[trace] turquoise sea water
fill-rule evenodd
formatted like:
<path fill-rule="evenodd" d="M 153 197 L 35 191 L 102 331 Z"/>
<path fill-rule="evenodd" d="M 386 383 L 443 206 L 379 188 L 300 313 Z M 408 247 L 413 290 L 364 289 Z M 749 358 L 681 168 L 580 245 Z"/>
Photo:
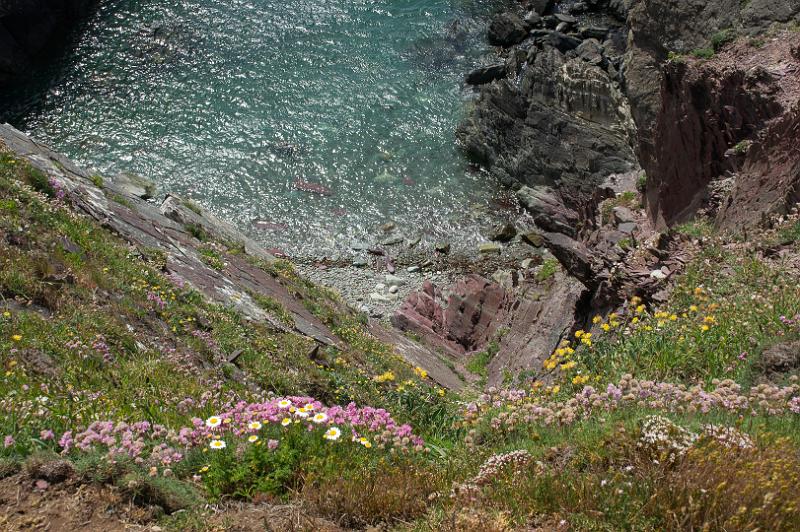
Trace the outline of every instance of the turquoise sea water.
<path fill-rule="evenodd" d="M 184 0 L 121 0 L 103 2 L 72 50 L 38 82 L 41 91 L 5 113 L 22 129 L 54 146 L 86 166 L 109 176 L 126 170 L 153 178 L 165 190 L 193 197 L 270 245 L 296 256 L 335 255 L 349 249 L 350 243 L 377 234 L 377 226 L 393 220 L 408 236 L 419 234 L 432 241 L 443 238 L 470 241 L 476 239 L 479 220 L 469 206 L 489 203 L 493 190 L 485 177 L 470 174 L 454 143 L 454 129 L 464 108 L 463 74 L 487 51 L 484 39 L 486 19 L 502 2 L 486 0 Z"/>

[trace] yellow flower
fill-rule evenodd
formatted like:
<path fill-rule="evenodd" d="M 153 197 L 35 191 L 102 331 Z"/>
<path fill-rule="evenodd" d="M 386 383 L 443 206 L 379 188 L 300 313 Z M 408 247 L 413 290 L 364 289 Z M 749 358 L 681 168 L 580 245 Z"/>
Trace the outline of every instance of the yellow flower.
<path fill-rule="evenodd" d="M 635 324 L 639 322 L 639 318 L 638 317 L 634 317 L 631 321 L 632 324 Z"/>
<path fill-rule="evenodd" d="M 22 335 L 16 334 L 11 336 L 11 340 L 15 342 L 19 342 L 23 339 Z"/>
<path fill-rule="evenodd" d="M 5 318 L 9 318 L 11 317 L 11 313 L 8 311 L 4 311 L 3 313 L 3 317 Z"/>
<path fill-rule="evenodd" d="M 248 441 L 251 443 L 255 443 L 260 438 L 256 435 L 251 435 L 248 437 Z"/>
<path fill-rule="evenodd" d="M 207 464 L 200 469 L 200 472 L 207 472 L 209 470 L 209 466 Z"/>
<path fill-rule="evenodd" d="M 396 377 L 395 377 L 394 373 L 390 370 L 382 374 L 374 377 L 373 376 L 373 381 L 381 383 L 390 381 L 394 381 Z"/>
<path fill-rule="evenodd" d="M 669 318 L 671 322 L 672 321 L 677 321 L 678 317 L 676 314 L 671 314 Z"/>
<path fill-rule="evenodd" d="M 577 375 L 572 379 L 572 383 L 576 385 L 580 385 L 584 384 L 590 380 L 590 376 Z"/>
<path fill-rule="evenodd" d="M 597 315 L 592 319 L 593 324 L 597 324 L 601 322 L 602 320 L 601 316 Z"/>
<path fill-rule="evenodd" d="M 706 316 L 703 321 L 708 324 L 714 324 L 716 321 L 714 317 L 715 316 Z"/>
<path fill-rule="evenodd" d="M 696 287 L 694 290 L 694 294 L 695 296 L 699 296 L 703 294 L 703 292 L 704 292 L 702 287 Z"/>
<path fill-rule="evenodd" d="M 551 391 L 553 394 L 557 394 L 560 390 L 560 386 L 558 385 L 554 385 Z"/>
<path fill-rule="evenodd" d="M 708 325 L 704 324 L 701 326 L 701 330 L 704 332 L 708 331 L 711 328 Z"/>
<path fill-rule="evenodd" d="M 577 364 L 575 361 L 571 361 L 560 365 L 560 368 L 562 371 L 566 371 L 571 369 L 575 367 Z"/>
<path fill-rule="evenodd" d="M 575 337 L 578 339 L 582 338 L 584 336 L 585 332 L 583 330 L 579 330 L 575 332 Z"/>
<path fill-rule="evenodd" d="M 422 379 L 428 378 L 427 377 L 427 371 L 422 368 L 418 366 L 414 368 L 414 372 Z"/>
<path fill-rule="evenodd" d="M 611 326 L 607 323 L 601 326 L 602 329 L 607 332 L 611 329 Z"/>
<path fill-rule="evenodd" d="M 695 305 L 691 305 L 689 308 L 690 311 L 692 312 L 696 312 L 698 311 L 698 307 Z"/>
<path fill-rule="evenodd" d="M 645 305 L 641 304 L 636 307 L 635 312 L 639 314 L 643 314 L 646 309 Z"/>
<path fill-rule="evenodd" d="M 442 397 L 445 396 L 446 391 L 442 388 L 438 388 L 437 390 L 437 394 Z"/>
<path fill-rule="evenodd" d="M 291 424 L 291 420 L 288 418 L 283 418 L 281 422 L 281 425 L 285 427 Z"/>

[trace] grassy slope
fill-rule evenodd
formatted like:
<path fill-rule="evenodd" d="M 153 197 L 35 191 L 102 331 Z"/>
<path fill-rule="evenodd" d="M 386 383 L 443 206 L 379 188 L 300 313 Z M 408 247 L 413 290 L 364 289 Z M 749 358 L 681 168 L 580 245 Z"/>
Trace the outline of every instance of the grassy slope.
<path fill-rule="evenodd" d="M 388 448 L 333 445 L 303 433 L 268 427 L 286 443 L 273 452 L 232 440 L 222 453 L 196 448 L 172 468 L 109 459 L 100 448 L 68 453 L 82 478 L 116 484 L 140 502 L 191 510 L 162 518 L 164 525 L 181 529 L 204 528 L 203 500 L 229 496 L 250 498 L 261 493 L 298 502 L 309 512 L 355 526 L 384 522 L 409 529 L 503 530 L 526 524 L 579 529 L 746 529 L 756 525 L 775 530 L 800 527 L 800 512 L 791 497 L 798 489 L 799 416 L 786 408 L 796 388 L 765 390 L 767 405 L 733 412 L 712 408 L 708 413 L 676 404 L 658 405 L 600 399 L 599 408 L 576 414 L 575 394 L 589 384 L 601 393 L 629 373 L 641 379 L 713 386 L 720 379 L 732 379 L 747 389 L 760 379 L 759 356 L 766 346 L 800 337 L 800 329 L 779 320 L 800 313 L 800 293 L 796 275 L 780 260 L 766 260 L 754 246 L 710 240 L 679 281 L 669 304 L 663 309 L 639 308 L 635 301 L 621 316 L 600 318 L 592 338 L 577 338 L 551 359 L 558 386 L 525 388 L 525 394 L 491 398 L 454 397 L 429 385 L 423 373 L 406 366 L 385 346 L 371 339 L 354 316 L 342 310 L 332 295 L 297 278 L 288 264 L 270 268 L 349 344 L 342 352 L 323 352 L 310 361 L 308 340 L 243 321 L 231 311 L 206 303 L 193 291 L 175 286 L 163 275 L 158 253 L 133 250 L 95 224 L 48 197 L 54 192 L 45 179 L 6 154 L 0 156 L 0 292 L 7 314 L 0 314 L 0 361 L 5 371 L 0 387 L 3 433 L 15 440 L 0 449 L 2 475 L 13 474 L 24 460 L 32 472 L 61 448 L 45 431 L 60 435 L 100 419 L 133 422 L 144 420 L 176 429 L 224 410 L 237 401 L 262 401 L 276 395 L 310 395 L 328 404 L 356 403 L 387 408 L 398 422 L 409 422 L 429 445 L 425 453 L 403 453 Z M 642 445 L 643 420 L 655 412 L 694 432 L 710 422 L 734 426 L 754 439 L 752 448 L 729 448 L 708 437 L 671 462 L 668 450 Z M 799 254 L 800 225 L 793 219 L 761 237 L 764 246 L 782 241 L 793 255 Z M 527 451 L 516 463 L 489 468 L 476 489 L 469 484 L 488 457 L 516 450 Z M 236 367 L 226 362 L 229 355 L 241 350 Z M 672 427 L 666 440 L 680 439 L 680 430 Z"/>

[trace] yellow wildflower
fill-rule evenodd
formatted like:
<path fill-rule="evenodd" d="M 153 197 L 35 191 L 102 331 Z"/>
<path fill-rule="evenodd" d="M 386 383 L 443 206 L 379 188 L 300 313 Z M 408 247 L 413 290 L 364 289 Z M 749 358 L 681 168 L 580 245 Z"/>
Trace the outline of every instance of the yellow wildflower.
<path fill-rule="evenodd" d="M 23 335 L 15 334 L 11 336 L 11 340 L 15 342 L 20 342 L 22 339 L 23 337 L 21 336 Z"/>

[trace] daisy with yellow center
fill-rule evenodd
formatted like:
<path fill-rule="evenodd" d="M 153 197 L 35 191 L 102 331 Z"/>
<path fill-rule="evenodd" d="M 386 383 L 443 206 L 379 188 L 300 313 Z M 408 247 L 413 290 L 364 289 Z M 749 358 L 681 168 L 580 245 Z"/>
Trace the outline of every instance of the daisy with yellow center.
<path fill-rule="evenodd" d="M 249 423 L 248 427 L 250 430 L 254 430 L 256 431 L 261 429 L 262 428 L 262 424 L 258 421 L 253 421 Z"/>
<path fill-rule="evenodd" d="M 296 412 L 296 415 L 301 418 L 305 418 L 309 417 L 309 413 L 304 409 L 301 409 Z"/>
<path fill-rule="evenodd" d="M 285 427 L 291 424 L 291 420 L 288 418 L 283 418 L 281 422 L 281 425 Z"/>
<path fill-rule="evenodd" d="M 326 431 L 323 437 L 328 440 L 333 441 L 335 441 L 339 439 L 341 435 L 341 430 L 335 427 L 332 427 Z"/>
<path fill-rule="evenodd" d="M 256 435 L 251 435 L 248 437 L 248 441 L 251 443 L 255 443 L 260 438 Z"/>
<path fill-rule="evenodd" d="M 207 419 L 205 423 L 207 427 L 211 428 L 215 428 L 219 426 L 222 422 L 221 418 L 216 416 L 212 416 Z"/>
<path fill-rule="evenodd" d="M 210 448 L 216 450 L 220 450 L 226 448 L 226 443 L 222 440 L 212 440 L 209 445 Z"/>
<path fill-rule="evenodd" d="M 316 423 L 321 423 L 325 422 L 328 418 L 327 414 L 323 413 L 320 412 L 313 416 L 312 420 Z"/>
<path fill-rule="evenodd" d="M 279 408 L 284 409 L 289 408 L 292 404 L 290 400 L 286 399 L 279 401 L 278 404 Z"/>
<path fill-rule="evenodd" d="M 372 446 L 371 442 L 364 437 L 362 437 L 358 440 L 360 444 L 367 448 L 371 448 Z"/>
<path fill-rule="evenodd" d="M 304 411 L 313 411 L 315 408 L 314 404 L 310 403 L 309 403 L 302 407 L 306 410 Z"/>

